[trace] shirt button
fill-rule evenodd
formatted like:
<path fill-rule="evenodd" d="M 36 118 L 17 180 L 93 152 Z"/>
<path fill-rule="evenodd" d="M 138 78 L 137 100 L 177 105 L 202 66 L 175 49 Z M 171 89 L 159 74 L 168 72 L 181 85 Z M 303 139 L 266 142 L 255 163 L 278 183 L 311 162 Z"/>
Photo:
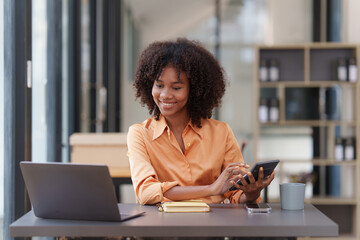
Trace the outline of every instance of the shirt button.
<path fill-rule="evenodd" d="M 187 145 L 189 148 L 191 144 L 189 143 L 187 143 Z"/>

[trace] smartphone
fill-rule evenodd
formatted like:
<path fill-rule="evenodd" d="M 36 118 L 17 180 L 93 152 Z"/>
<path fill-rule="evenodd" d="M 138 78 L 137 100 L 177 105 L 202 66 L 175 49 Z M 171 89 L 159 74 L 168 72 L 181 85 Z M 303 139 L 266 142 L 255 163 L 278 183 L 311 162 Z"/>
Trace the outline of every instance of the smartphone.
<path fill-rule="evenodd" d="M 281 160 L 270 160 L 272 161 L 268 161 L 260 162 L 256 163 L 250 171 L 257 182 L 258 178 L 258 175 L 260 167 L 263 167 L 264 178 L 270 175 L 272 175 L 271 174 L 279 162 Z M 250 181 L 247 174 L 246 174 L 242 177 L 249 183 L 250 183 Z M 234 186 L 233 186 L 228 190 L 232 191 L 238 189 Z M 243 185 L 239 178 L 239 180 L 236 183 L 239 185 Z"/>
<path fill-rule="evenodd" d="M 271 213 L 272 209 L 268 204 L 264 203 L 254 204 L 246 203 L 245 206 L 247 210 L 248 213 Z"/>

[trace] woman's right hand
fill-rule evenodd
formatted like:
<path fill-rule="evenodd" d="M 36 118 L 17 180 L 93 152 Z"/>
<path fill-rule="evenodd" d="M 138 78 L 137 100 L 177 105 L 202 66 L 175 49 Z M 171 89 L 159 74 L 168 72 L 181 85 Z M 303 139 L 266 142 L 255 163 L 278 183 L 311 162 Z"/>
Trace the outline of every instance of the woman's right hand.
<path fill-rule="evenodd" d="M 231 186 L 233 186 L 231 182 L 230 182 L 232 179 L 234 175 L 240 175 L 238 174 L 244 175 L 248 172 L 241 169 L 242 168 L 249 168 L 249 165 L 248 165 L 244 163 L 230 163 L 220 175 L 215 182 L 210 185 L 210 190 L 211 188 L 212 195 L 218 195 L 223 194 L 228 191 Z"/>

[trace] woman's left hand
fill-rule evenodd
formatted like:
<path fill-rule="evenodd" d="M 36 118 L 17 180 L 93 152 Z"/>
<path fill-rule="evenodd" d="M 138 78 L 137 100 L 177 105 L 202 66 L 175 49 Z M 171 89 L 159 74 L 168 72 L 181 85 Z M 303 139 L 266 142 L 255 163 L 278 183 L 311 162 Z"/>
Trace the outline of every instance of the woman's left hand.
<path fill-rule="evenodd" d="M 271 175 L 266 178 L 264 178 L 263 167 L 259 168 L 258 180 L 256 181 L 253 175 L 249 172 L 247 173 L 250 183 L 247 182 L 242 175 L 239 175 L 229 181 L 234 185 L 234 186 L 243 191 L 246 197 L 246 201 L 249 202 L 255 201 L 260 195 L 261 190 L 268 186 L 272 181 L 273 180 L 275 175 L 275 171 L 273 171 Z M 236 184 L 236 180 L 237 182 L 239 178 L 243 186 Z"/>

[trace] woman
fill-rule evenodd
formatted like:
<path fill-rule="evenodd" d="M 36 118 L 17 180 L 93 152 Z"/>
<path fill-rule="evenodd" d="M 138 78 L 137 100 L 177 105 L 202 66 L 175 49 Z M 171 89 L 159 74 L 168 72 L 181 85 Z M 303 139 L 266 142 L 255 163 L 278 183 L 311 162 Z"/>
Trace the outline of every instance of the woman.
<path fill-rule="evenodd" d="M 246 182 L 242 176 L 248 166 L 244 162 L 241 152 L 233 133 L 228 124 L 211 119 L 213 109 L 218 106 L 225 91 L 225 81 L 223 71 L 216 59 L 204 48 L 199 43 L 180 38 L 175 41 L 156 42 L 148 46 L 140 57 L 134 84 L 136 91 L 136 97 L 140 99 L 142 104 L 147 106 L 151 117 L 141 123 L 130 126 L 128 134 L 128 148 L 132 180 L 138 202 L 142 204 L 155 204 L 162 201 L 175 200 L 201 199 L 208 203 L 220 203 L 227 199 L 231 203 L 260 202 L 260 191 L 270 184 L 274 177 L 274 171 L 268 178 L 264 179 L 262 169 L 257 182 L 249 172 L 250 183 Z M 239 189 L 235 191 L 228 191 L 233 184 Z M 239 178 L 242 182 L 242 186 L 235 183 Z"/>

